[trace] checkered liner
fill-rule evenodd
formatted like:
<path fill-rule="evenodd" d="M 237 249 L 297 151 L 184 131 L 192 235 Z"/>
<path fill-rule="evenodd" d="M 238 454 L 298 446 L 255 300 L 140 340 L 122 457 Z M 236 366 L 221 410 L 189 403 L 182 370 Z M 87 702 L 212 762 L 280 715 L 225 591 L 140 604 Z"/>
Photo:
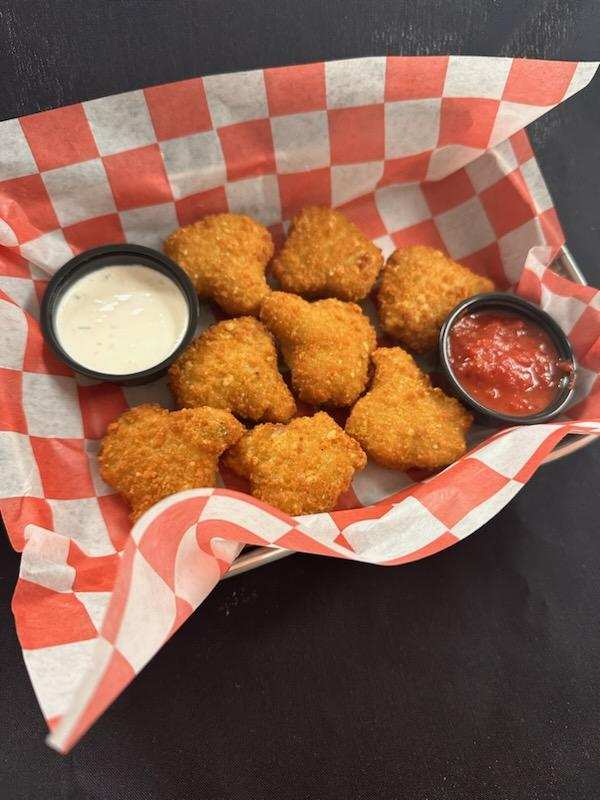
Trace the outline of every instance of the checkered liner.
<path fill-rule="evenodd" d="M 597 64 L 457 57 L 389 58 L 322 63 L 194 79 L 79 104 L 0 124 L 0 507 L 12 544 L 24 554 L 13 606 L 26 664 L 57 750 L 68 750 L 211 590 L 244 544 L 273 544 L 312 553 L 393 566 L 431 555 L 473 532 L 506 504 L 526 482 L 549 451 L 567 434 L 600 433 L 600 297 L 595 289 L 573 285 L 547 268 L 563 241 L 559 221 L 522 127 L 587 84 Z M 75 253 L 101 243 L 127 241 L 159 247 L 166 233 L 207 213 L 227 210 L 249 213 L 265 223 L 280 242 L 289 216 L 305 204 L 337 205 L 387 253 L 408 243 L 429 243 L 546 308 L 570 335 L 580 366 L 577 397 L 564 422 L 499 431 L 437 476 L 422 480 L 369 465 L 355 480 L 336 512 L 293 519 L 231 488 L 199 489 L 162 500 L 130 529 L 124 504 L 99 478 L 95 455 L 107 423 L 129 406 L 152 399 L 169 405 L 164 384 L 132 388 L 93 384 L 76 378 L 46 350 L 37 321 L 38 303 L 50 274 Z M 205 308 L 203 324 L 214 319 Z"/>

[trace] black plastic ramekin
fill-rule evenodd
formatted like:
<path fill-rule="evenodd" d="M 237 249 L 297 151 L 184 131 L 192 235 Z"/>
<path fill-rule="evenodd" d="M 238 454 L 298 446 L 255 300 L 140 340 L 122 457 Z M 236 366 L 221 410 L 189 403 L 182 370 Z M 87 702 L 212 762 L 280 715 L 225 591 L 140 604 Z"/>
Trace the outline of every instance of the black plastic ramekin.
<path fill-rule="evenodd" d="M 547 422 L 565 410 L 573 395 L 576 377 L 576 362 L 569 340 L 557 322 L 547 313 L 533 304 L 515 295 L 504 293 L 487 293 L 474 296 L 458 304 L 444 321 L 439 336 L 439 356 L 441 365 L 451 392 L 472 409 L 488 423 L 519 425 L 527 425 Z M 547 333 L 555 347 L 560 360 L 571 365 L 571 371 L 561 378 L 554 398 L 544 410 L 527 416 L 511 415 L 499 412 L 485 406 L 472 396 L 463 386 L 453 370 L 450 358 L 450 334 L 454 325 L 465 315 L 485 311 L 499 311 L 508 312 L 525 319 L 531 320 Z"/>
<path fill-rule="evenodd" d="M 42 300 L 40 320 L 42 331 L 46 341 L 59 358 L 74 371 L 89 378 L 125 385 L 137 385 L 147 383 L 160 377 L 187 346 L 193 337 L 197 326 L 199 314 L 198 298 L 193 285 L 187 275 L 177 264 L 160 252 L 144 246 L 132 244 L 115 244 L 102 246 L 82 252 L 62 266 L 54 275 L 48 285 Z M 100 268 L 117 264 L 122 265 L 143 265 L 156 270 L 172 280 L 179 288 L 186 301 L 188 309 L 188 323 L 182 341 L 171 354 L 161 362 L 142 371 L 128 374 L 113 374 L 95 371 L 78 363 L 62 348 L 55 329 L 55 315 L 60 301 L 65 292 L 72 284 L 86 275 Z"/>

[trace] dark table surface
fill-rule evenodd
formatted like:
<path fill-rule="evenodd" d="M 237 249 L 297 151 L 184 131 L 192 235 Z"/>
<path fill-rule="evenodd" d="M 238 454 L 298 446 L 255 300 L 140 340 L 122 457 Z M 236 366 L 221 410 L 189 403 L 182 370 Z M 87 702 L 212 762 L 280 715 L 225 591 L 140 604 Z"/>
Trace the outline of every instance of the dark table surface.
<path fill-rule="evenodd" d="M 395 570 L 300 555 L 222 583 L 68 757 L 60 757 L 44 746 L 44 725 L 24 668 L 9 608 L 19 560 L 0 535 L 0 795 L 4 800 L 238 798 L 461 800 L 587 800 L 600 796 L 600 557 L 599 522 L 600 443 L 540 470 L 511 504 L 477 534 L 437 556 Z M 371 54 L 420 54 L 443 53 L 594 59 L 600 56 L 600 11 L 597 0 L 423 1 L 292 0 L 235 2 L 167 0 L 0 1 L 0 119 L 126 90 L 201 74 Z M 568 242 L 590 282 L 600 286 L 598 201 L 600 104 L 600 78 L 590 88 L 530 127 L 532 140 L 558 208 Z"/>

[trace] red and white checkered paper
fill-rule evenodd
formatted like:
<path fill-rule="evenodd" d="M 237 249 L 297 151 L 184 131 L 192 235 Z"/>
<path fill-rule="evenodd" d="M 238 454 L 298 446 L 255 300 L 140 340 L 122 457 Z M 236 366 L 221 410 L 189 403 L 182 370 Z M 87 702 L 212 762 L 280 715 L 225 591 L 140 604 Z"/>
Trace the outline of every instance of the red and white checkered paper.
<path fill-rule="evenodd" d="M 12 602 L 24 658 L 56 749 L 67 751 L 214 587 L 244 543 L 278 545 L 300 551 L 393 566 L 433 554 L 475 531 L 515 495 L 554 446 L 567 434 L 600 433 L 600 293 L 572 284 L 547 268 L 564 240 L 556 214 L 523 127 L 589 83 L 597 64 L 454 57 L 378 57 L 198 78 L 96 100 L 0 123 L 0 508 L 14 548 L 23 550 L 21 574 Z M 73 254 L 102 243 L 129 241 L 157 247 L 175 227 L 217 211 L 246 212 L 266 223 L 280 242 L 289 217 L 306 203 L 338 206 L 388 253 L 400 244 L 428 243 L 545 307 L 570 335 L 580 366 L 577 399 L 564 421 L 497 432 L 444 471 L 425 480 L 370 465 L 354 481 L 337 511 L 294 519 L 230 488 L 199 489 L 162 500 L 130 529 L 125 505 L 98 476 L 95 453 L 108 422 L 128 407 L 151 399 L 170 405 L 164 383 L 132 388 L 94 384 L 76 377 L 45 348 L 37 321 L 39 301 L 49 276 Z M 205 308 L 203 324 L 211 323 L 211 312 Z"/>

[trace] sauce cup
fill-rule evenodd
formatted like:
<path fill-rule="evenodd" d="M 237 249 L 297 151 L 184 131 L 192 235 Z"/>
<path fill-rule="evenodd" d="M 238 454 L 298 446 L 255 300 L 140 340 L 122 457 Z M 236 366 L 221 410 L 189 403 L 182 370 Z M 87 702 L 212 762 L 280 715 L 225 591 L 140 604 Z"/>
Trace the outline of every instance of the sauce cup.
<path fill-rule="evenodd" d="M 477 416 L 484 422 L 500 425 L 527 425 L 547 422 L 565 410 L 572 398 L 575 386 L 576 372 L 576 364 L 572 348 L 569 340 L 559 325 L 551 316 L 535 305 L 515 295 L 495 292 L 473 296 L 457 305 L 444 321 L 439 336 L 439 356 L 441 366 L 451 393 L 476 412 Z M 548 337 L 556 352 L 557 360 L 560 364 L 562 374 L 558 379 L 553 396 L 545 407 L 533 413 L 525 415 L 506 413 L 488 406 L 475 397 L 464 384 L 453 365 L 451 354 L 451 335 L 456 324 L 467 316 L 481 313 L 508 315 L 519 318 L 539 329 Z"/>
<path fill-rule="evenodd" d="M 69 261 L 54 274 L 47 287 L 41 303 L 40 323 L 45 340 L 60 360 L 67 364 L 73 371 L 92 379 L 126 385 L 137 385 L 150 382 L 161 376 L 190 342 L 198 324 L 199 310 L 197 294 L 189 278 L 181 268 L 162 253 L 143 246 L 131 244 L 116 244 L 98 247 L 81 253 Z M 102 351 L 101 358 L 106 365 L 101 368 L 78 361 L 77 356 L 68 351 L 56 320 L 62 299 L 67 299 L 71 303 L 77 303 L 76 284 L 97 271 L 107 267 L 120 267 L 119 276 L 141 276 L 146 279 L 142 296 L 149 298 L 148 303 L 158 313 L 165 313 L 168 294 L 172 308 L 180 313 L 180 324 L 173 317 L 172 327 L 177 326 L 177 337 L 173 336 L 173 349 L 163 341 L 161 350 L 158 339 L 161 328 L 150 325 L 151 317 L 147 317 L 145 322 L 147 334 L 143 341 L 146 352 L 146 362 L 143 367 L 124 372 L 122 366 L 117 370 L 118 351 L 113 357 L 108 350 Z M 136 342 L 143 343 L 137 327 L 138 335 L 130 337 L 111 321 L 100 323 L 114 330 L 110 330 L 112 348 L 129 347 Z M 126 300 L 127 294 L 118 295 L 120 285 L 114 269 L 110 277 L 117 292 L 114 296 Z M 99 303 L 102 311 L 113 311 L 110 303 L 92 299 L 91 303 Z M 151 274 L 138 268 L 149 268 L 164 277 L 152 279 Z M 157 355 L 156 363 L 147 363 L 151 360 L 154 343 Z M 87 336 L 88 325 L 81 325 L 81 337 Z M 90 314 L 90 336 L 95 334 L 92 321 L 94 314 Z M 68 316 L 67 309 L 73 307 L 65 305 L 60 317 Z M 134 314 L 148 313 L 146 309 L 134 309 Z M 152 339 L 153 331 L 157 338 L 156 343 Z M 90 285 L 90 280 L 80 286 Z M 132 326 L 139 322 L 132 319 Z M 151 282 L 155 289 L 149 289 Z M 124 284 L 122 291 L 127 292 Z"/>

